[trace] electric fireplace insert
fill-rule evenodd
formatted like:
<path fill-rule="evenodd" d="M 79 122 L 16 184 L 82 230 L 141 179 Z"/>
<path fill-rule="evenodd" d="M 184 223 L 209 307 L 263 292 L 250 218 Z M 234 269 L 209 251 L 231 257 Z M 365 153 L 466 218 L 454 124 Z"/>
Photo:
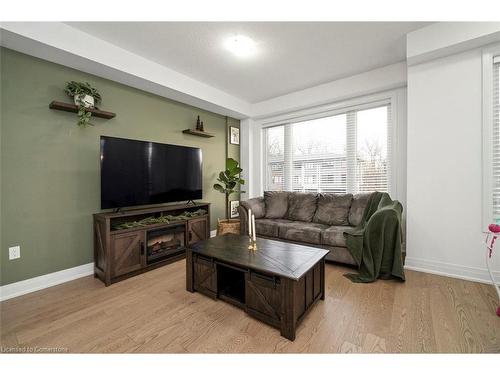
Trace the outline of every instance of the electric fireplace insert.
<path fill-rule="evenodd" d="M 185 248 L 185 224 L 179 224 L 179 225 L 147 231 L 147 258 L 146 256 L 147 265 L 179 254 L 183 252 Z"/>

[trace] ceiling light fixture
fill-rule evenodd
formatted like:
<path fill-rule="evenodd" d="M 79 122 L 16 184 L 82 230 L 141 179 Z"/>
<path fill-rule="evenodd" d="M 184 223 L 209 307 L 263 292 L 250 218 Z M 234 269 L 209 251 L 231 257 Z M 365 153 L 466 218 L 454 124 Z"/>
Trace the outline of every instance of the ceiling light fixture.
<path fill-rule="evenodd" d="M 226 40 L 225 45 L 226 49 L 233 53 L 235 55 L 239 57 L 248 57 L 254 54 L 256 49 L 256 43 L 250 38 L 246 36 L 242 35 L 236 35 L 231 37 Z"/>

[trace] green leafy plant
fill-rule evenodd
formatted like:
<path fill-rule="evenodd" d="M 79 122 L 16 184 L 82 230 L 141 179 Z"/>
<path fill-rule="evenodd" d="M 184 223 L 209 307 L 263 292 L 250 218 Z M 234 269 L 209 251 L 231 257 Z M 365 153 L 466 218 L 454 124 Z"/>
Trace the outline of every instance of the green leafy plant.
<path fill-rule="evenodd" d="M 80 104 L 78 108 L 78 114 L 77 112 L 78 120 L 77 124 L 84 127 L 88 125 L 93 125 L 90 121 L 90 120 L 92 113 L 89 111 L 87 109 L 84 105 Z"/>
<path fill-rule="evenodd" d="M 237 193 L 244 193 L 244 191 L 239 190 L 239 187 L 245 183 L 244 179 L 240 178 L 240 174 L 243 170 L 239 167 L 239 163 L 235 160 L 231 158 L 227 158 L 226 163 L 226 169 L 220 172 L 217 180 L 219 183 L 214 184 L 213 188 L 221 193 L 225 194 L 226 204 L 226 218 L 229 219 L 230 217 L 229 198 L 230 194 Z"/>
<path fill-rule="evenodd" d="M 65 91 L 70 97 L 74 97 L 78 103 L 78 126 L 84 126 L 91 125 L 90 120 L 92 114 L 88 108 L 84 104 L 82 98 L 86 95 L 93 96 L 95 104 L 99 103 L 103 99 L 97 89 L 93 87 L 87 82 L 81 82 L 71 81 L 66 83 Z"/>
<path fill-rule="evenodd" d="M 87 82 L 81 82 L 71 81 L 66 83 L 65 91 L 69 96 L 74 97 L 79 97 L 83 95 L 88 95 L 93 97 L 96 103 L 98 103 L 103 99 L 97 89 L 93 87 Z"/>

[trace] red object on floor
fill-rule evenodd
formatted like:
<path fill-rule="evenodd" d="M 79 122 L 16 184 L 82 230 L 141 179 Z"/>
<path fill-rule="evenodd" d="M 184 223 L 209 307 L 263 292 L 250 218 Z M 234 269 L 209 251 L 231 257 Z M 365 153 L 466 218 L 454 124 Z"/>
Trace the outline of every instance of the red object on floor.
<path fill-rule="evenodd" d="M 500 233 L 500 225 L 494 224 L 490 224 L 488 227 L 489 230 L 494 233 Z"/>
<path fill-rule="evenodd" d="M 490 262 L 493 254 L 493 251 L 496 239 L 500 237 L 500 225 L 496 224 L 490 224 L 488 227 L 489 231 L 486 235 L 485 243 L 487 252 L 486 255 L 486 264 L 491 281 L 497 293 L 497 294 L 500 301 L 500 284 L 497 284 L 491 268 Z M 499 304 L 496 310 L 496 315 L 500 318 L 500 306 Z"/>

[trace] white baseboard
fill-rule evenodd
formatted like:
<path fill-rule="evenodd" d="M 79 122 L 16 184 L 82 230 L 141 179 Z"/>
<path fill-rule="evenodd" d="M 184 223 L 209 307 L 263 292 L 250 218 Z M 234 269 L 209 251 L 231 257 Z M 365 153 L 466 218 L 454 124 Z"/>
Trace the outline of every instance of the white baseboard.
<path fill-rule="evenodd" d="M 433 261 L 409 257 L 406 257 L 405 262 L 405 269 L 444 276 L 466 280 L 471 281 L 491 284 L 491 280 L 486 268 L 482 268 L 470 267 L 437 261 Z M 500 271 L 492 271 L 497 283 L 500 282 Z"/>
<path fill-rule="evenodd" d="M 33 292 L 83 277 L 91 275 L 94 273 L 94 263 L 90 263 L 60 271 L 13 283 L 1 286 L 0 289 L 0 301 L 2 301 Z"/>
<path fill-rule="evenodd" d="M 0 287 L 0 301 L 2 301 L 40 290 L 86 276 L 92 275 L 94 271 L 94 263 L 89 263 L 83 265 L 64 270 L 9 284 Z M 444 276 L 478 282 L 492 284 L 486 268 L 477 268 L 435 261 L 424 260 L 410 257 L 406 257 L 405 262 L 405 269 Z M 497 283 L 500 283 L 500 271 L 494 271 L 493 273 Z M 216 229 L 210 232 L 211 237 L 216 237 Z"/>
<path fill-rule="evenodd" d="M 2 301 L 40 290 L 63 283 L 79 278 L 91 275 L 94 273 L 94 263 L 89 263 L 87 264 L 60 271 L 13 283 L 2 286 L 0 286 L 0 301 Z M 216 230 L 210 231 L 210 237 L 216 237 Z"/>

